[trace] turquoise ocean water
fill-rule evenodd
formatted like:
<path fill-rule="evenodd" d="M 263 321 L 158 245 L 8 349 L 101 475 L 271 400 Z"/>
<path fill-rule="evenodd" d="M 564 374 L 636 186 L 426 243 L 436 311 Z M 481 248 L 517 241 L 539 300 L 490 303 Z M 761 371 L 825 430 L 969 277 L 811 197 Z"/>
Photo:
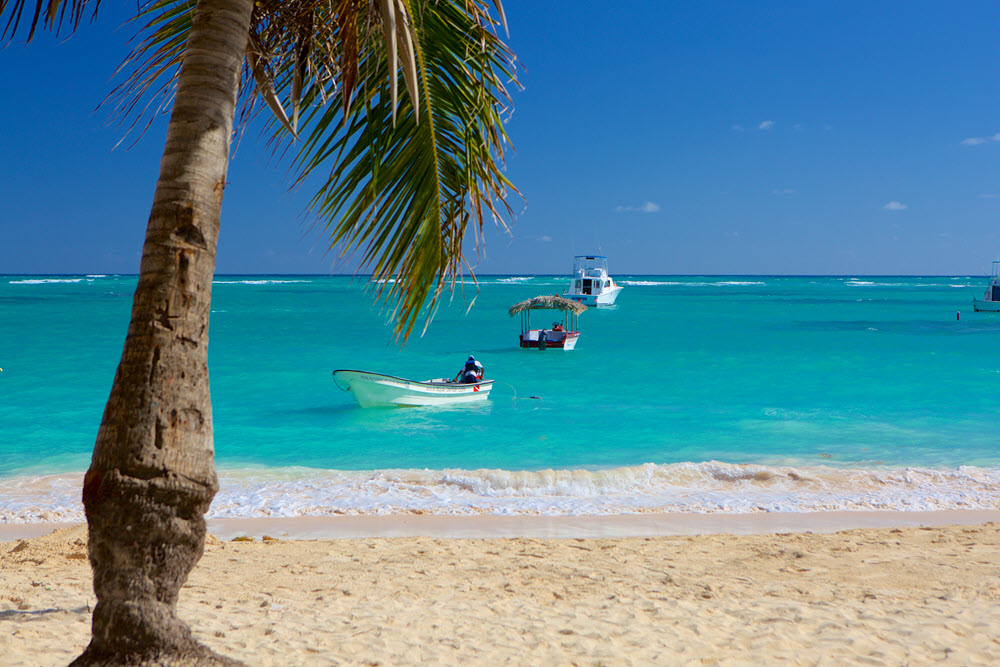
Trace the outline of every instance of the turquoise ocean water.
<path fill-rule="evenodd" d="M 700 512 L 798 511 L 832 509 L 1000 509 L 1000 353 L 1000 314 L 975 314 L 970 305 L 987 283 L 979 277 L 618 276 L 625 288 L 612 308 L 591 309 L 579 318 L 582 335 L 575 351 L 518 349 L 519 319 L 507 317 L 507 307 L 528 297 L 561 292 L 569 280 L 558 276 L 483 276 L 443 305 L 424 335 L 415 334 L 401 350 L 364 280 L 335 276 L 218 276 L 213 287 L 210 354 L 217 464 L 222 487 L 209 516 L 282 516 L 406 512 L 526 514 L 582 514 L 659 511 Z M 122 346 L 136 278 L 113 276 L 0 276 L 0 522 L 80 520 L 79 488 Z M 470 353 L 480 359 L 497 385 L 486 403 L 437 408 L 360 409 L 331 379 L 336 368 L 364 369 L 417 379 L 454 375 Z"/>

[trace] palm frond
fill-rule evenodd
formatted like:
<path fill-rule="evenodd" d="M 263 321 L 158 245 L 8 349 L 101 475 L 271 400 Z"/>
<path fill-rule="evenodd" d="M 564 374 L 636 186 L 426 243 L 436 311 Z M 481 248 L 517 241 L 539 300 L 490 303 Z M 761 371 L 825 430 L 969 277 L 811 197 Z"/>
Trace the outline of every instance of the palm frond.
<path fill-rule="evenodd" d="M 166 111 L 172 101 L 176 80 L 184 55 L 196 0 L 151 0 L 134 20 L 144 21 L 133 41 L 136 46 L 118 69 L 126 78 L 104 102 L 114 104 L 112 115 L 122 122 L 129 122 L 129 130 L 142 122 L 144 131 L 155 116 Z M 297 106 L 293 106 L 293 119 L 289 118 L 275 90 L 275 74 L 273 64 L 272 45 L 261 43 L 262 27 L 275 19 L 288 22 L 288 16 L 274 16 L 274 6 L 302 6 L 302 1 L 283 3 L 272 0 L 269 4 L 259 1 L 255 4 L 254 20 L 248 40 L 246 64 L 241 85 L 241 117 L 245 120 L 250 117 L 258 99 L 263 101 L 277 120 L 294 137 L 296 132 L 295 117 Z"/>
<path fill-rule="evenodd" d="M 68 23 L 70 33 L 79 27 L 88 6 L 92 6 L 92 21 L 96 16 L 101 0 L 34 0 L 0 0 L 0 17 L 9 12 L 4 29 L 0 36 L 0 43 L 13 40 L 22 24 L 21 22 L 27 12 L 31 12 L 31 18 L 27 20 L 27 33 L 26 41 L 31 42 L 41 20 L 43 28 L 59 33 Z"/>
<path fill-rule="evenodd" d="M 133 50 L 118 69 L 125 78 L 105 101 L 114 105 L 112 116 L 129 125 L 130 130 L 141 123 L 144 130 L 156 115 L 167 110 L 171 103 L 194 11 L 197 4 L 196 0 L 153 0 L 143 7 L 135 20 L 143 22 L 133 40 Z M 306 32 L 313 13 L 312 6 L 326 4 L 315 0 L 259 0 L 255 4 L 253 22 L 247 48 L 247 59 L 241 83 L 241 118 L 245 121 L 254 114 L 256 100 L 262 100 L 289 134 L 295 136 L 298 105 L 292 104 L 293 114 L 291 120 L 275 90 L 282 85 L 277 83 L 271 23 L 277 22 L 293 31 Z M 306 47 L 299 47 L 299 57 Z M 303 75 L 304 67 L 297 70 Z"/>
<path fill-rule="evenodd" d="M 251 31 L 247 51 L 248 66 L 256 83 L 259 93 L 276 118 L 289 133 L 295 136 L 297 129 L 289 119 L 273 86 L 273 77 L 268 70 L 268 63 L 262 56 L 260 45 Z M 293 91 L 293 105 L 296 124 L 298 119 L 298 103 L 295 79 L 300 71 L 297 62 L 294 67 L 292 87 Z"/>
<path fill-rule="evenodd" d="M 402 52 L 402 63 L 404 76 L 417 121 L 419 123 L 419 100 L 416 55 L 413 42 L 413 29 L 409 13 L 403 0 L 395 0 L 399 7 L 399 14 L 403 23 L 403 29 L 399 30 L 396 35 L 399 48 Z M 395 81 L 395 67 L 393 67 L 391 77 Z M 395 97 L 393 102 L 394 108 L 396 103 Z"/>
<path fill-rule="evenodd" d="M 157 115 L 164 113 L 169 109 L 176 87 L 176 79 L 184 54 L 196 0 L 154 0 L 144 6 L 138 15 L 130 21 L 143 22 L 132 41 L 135 46 L 117 70 L 117 74 L 126 77 L 104 101 L 104 105 L 112 105 L 112 117 L 129 126 L 126 135 L 142 122 L 141 135 Z"/>
<path fill-rule="evenodd" d="M 392 87 L 396 74 L 392 59 L 372 46 L 363 51 L 359 63 L 363 84 L 353 111 L 345 117 L 336 113 L 336 104 L 316 110 L 296 163 L 301 181 L 325 164 L 334 165 L 311 206 L 330 231 L 333 245 L 349 253 L 359 252 L 362 265 L 371 269 L 380 296 L 393 305 L 398 336 L 405 341 L 422 311 L 432 316 L 440 294 L 463 274 L 463 242 L 471 225 L 478 242 L 487 216 L 501 224 L 510 211 L 505 198 L 516 190 L 502 172 L 504 151 L 508 141 L 501 118 L 511 102 L 504 81 L 514 81 L 513 55 L 495 34 L 495 22 L 482 5 L 462 0 L 441 0 L 422 4 L 412 15 L 415 37 L 414 48 L 422 105 L 419 114 L 409 99 L 400 101 L 395 125 Z"/>
<path fill-rule="evenodd" d="M 514 56 L 496 34 L 505 21 L 499 0 L 256 0 L 241 85 L 241 127 L 267 105 L 274 118 L 272 142 L 284 151 L 298 132 L 301 142 L 293 162 L 299 184 L 327 168 L 330 172 L 309 205 L 331 234 L 331 246 L 360 259 L 378 283 L 377 294 L 396 314 L 396 336 L 405 342 L 422 311 L 429 322 L 443 289 L 453 289 L 469 264 L 462 251 L 470 229 L 479 248 L 485 219 L 491 218 L 500 226 L 511 211 L 505 199 L 517 191 L 503 173 L 505 149 L 509 146 L 502 118 L 511 110 L 507 85 L 516 84 Z M 196 0 L 151 0 L 138 19 L 145 21 L 134 50 L 123 67 L 128 79 L 112 93 L 119 113 L 125 119 L 156 113 L 169 107 Z M 396 89 L 401 68 L 408 95 L 399 96 Z M 501 13 L 499 21 L 490 15 L 491 5 Z"/>
<path fill-rule="evenodd" d="M 382 21 L 382 25 L 390 72 L 396 71 L 398 61 L 397 56 L 396 23 L 396 0 L 379 0 L 379 4 Z M 397 77 L 390 75 L 390 88 L 391 92 L 393 125 L 395 124 L 396 116 L 397 86 Z"/>

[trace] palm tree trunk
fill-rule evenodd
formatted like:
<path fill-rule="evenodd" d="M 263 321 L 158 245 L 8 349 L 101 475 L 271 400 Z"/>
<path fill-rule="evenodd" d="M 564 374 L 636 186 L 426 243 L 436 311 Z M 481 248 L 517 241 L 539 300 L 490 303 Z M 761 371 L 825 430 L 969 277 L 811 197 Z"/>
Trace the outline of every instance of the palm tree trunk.
<path fill-rule="evenodd" d="M 145 241 L 128 334 L 84 484 L 83 497 L 89 528 L 89 552 L 98 602 L 94 610 L 91 643 L 73 665 L 108 664 L 240 664 L 217 655 L 195 641 L 188 626 L 175 615 L 179 591 L 203 551 L 206 530 L 204 516 L 217 490 L 207 358 L 209 312 L 220 214 L 228 162 L 240 72 L 247 44 L 253 0 L 199 0 L 185 53 Z"/>

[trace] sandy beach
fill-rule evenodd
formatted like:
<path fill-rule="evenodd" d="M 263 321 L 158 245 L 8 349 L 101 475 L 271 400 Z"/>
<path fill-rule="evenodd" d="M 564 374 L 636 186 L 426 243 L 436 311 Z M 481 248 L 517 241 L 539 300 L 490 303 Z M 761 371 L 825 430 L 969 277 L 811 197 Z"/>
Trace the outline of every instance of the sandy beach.
<path fill-rule="evenodd" d="M 1000 658 L 1000 523 L 990 522 L 966 525 L 860 528 L 828 533 L 709 534 L 632 537 L 541 538 L 363 537 L 332 539 L 208 538 L 205 554 L 182 592 L 179 610 L 205 644 L 251 665 L 576 664 L 995 664 Z M 0 662 L 4 665 L 62 665 L 79 653 L 88 641 L 92 594 L 84 525 L 0 543 Z"/>

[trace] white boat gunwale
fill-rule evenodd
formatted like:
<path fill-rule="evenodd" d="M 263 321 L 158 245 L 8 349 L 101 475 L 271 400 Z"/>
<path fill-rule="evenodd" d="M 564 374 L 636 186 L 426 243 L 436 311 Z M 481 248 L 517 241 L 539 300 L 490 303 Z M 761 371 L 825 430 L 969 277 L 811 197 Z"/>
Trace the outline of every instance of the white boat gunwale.
<path fill-rule="evenodd" d="M 338 369 L 333 371 L 334 382 L 341 390 L 351 393 L 362 407 L 389 406 L 402 406 L 413 407 L 451 404 L 485 400 L 489 395 L 495 380 L 484 380 L 474 383 L 460 383 L 447 378 L 437 378 L 430 380 L 413 380 L 371 371 L 352 369 Z M 347 388 L 342 387 L 340 381 L 345 381 Z"/>

